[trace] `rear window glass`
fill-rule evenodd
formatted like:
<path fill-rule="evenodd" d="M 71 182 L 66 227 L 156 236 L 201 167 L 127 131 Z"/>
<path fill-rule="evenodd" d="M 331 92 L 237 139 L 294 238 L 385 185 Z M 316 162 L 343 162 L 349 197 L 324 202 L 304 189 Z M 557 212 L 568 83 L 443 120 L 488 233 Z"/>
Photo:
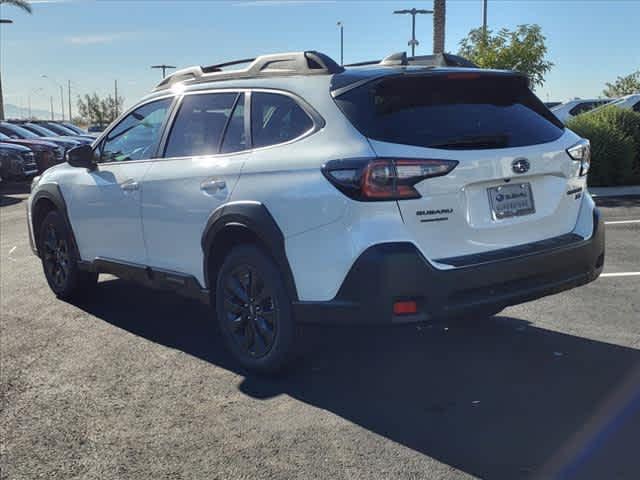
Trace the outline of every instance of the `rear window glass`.
<path fill-rule="evenodd" d="M 534 94 L 529 89 L 523 77 L 510 76 L 482 75 L 460 73 L 446 75 L 387 77 L 350 90 L 336 98 L 337 104 L 357 129 L 367 137 L 381 141 L 434 148 L 504 148 L 538 144 L 553 141 L 562 135 L 564 127 Z"/>

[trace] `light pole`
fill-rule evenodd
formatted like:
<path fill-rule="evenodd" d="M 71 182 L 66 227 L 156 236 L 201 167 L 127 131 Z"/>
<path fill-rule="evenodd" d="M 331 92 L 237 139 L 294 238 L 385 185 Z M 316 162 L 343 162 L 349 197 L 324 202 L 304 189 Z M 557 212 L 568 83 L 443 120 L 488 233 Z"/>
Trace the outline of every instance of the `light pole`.
<path fill-rule="evenodd" d="M 29 119 L 32 119 L 31 97 L 34 93 L 42 92 L 44 88 L 39 88 L 33 89 L 29 91 L 28 96 L 28 113 Z"/>
<path fill-rule="evenodd" d="M 417 9 L 413 8 L 411 9 L 397 10 L 392 13 L 397 14 L 410 14 L 412 17 L 412 37 L 408 44 L 411 48 L 411 56 L 414 57 L 415 55 L 415 46 L 419 44 L 415 37 L 415 18 L 417 14 L 431 14 L 434 12 L 431 10 Z"/>
<path fill-rule="evenodd" d="M 64 113 L 64 104 L 63 89 L 62 85 L 45 74 L 41 74 L 41 78 L 45 78 L 49 80 L 57 86 L 58 86 L 60 91 L 61 111 L 62 120 L 64 121 L 65 120 Z"/>
<path fill-rule="evenodd" d="M 5 119 L 4 115 L 4 111 L 3 94 L 2 89 L 1 74 L 0 76 L 0 121 Z M 13 21 L 9 19 L 0 19 L 0 24 L 9 24 L 13 23 Z"/>
<path fill-rule="evenodd" d="M 343 36 L 344 30 L 344 26 L 342 21 L 337 21 L 337 25 L 340 29 L 340 53 L 341 65 L 344 65 L 344 60 L 343 56 L 344 50 L 344 34 Z"/>
<path fill-rule="evenodd" d="M 173 66 L 164 64 L 159 64 L 161 65 L 155 65 L 151 66 L 151 69 L 162 69 L 162 78 L 165 78 L 167 69 L 174 69 L 177 67 Z"/>

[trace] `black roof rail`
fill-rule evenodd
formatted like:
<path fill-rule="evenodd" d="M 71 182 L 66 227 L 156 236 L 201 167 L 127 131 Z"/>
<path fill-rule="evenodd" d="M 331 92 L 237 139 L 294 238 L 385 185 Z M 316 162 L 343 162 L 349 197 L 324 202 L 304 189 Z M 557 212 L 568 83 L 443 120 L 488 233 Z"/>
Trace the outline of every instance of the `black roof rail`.
<path fill-rule="evenodd" d="M 282 53 L 259 56 L 255 58 L 238 60 L 202 67 L 198 66 L 191 67 L 180 70 L 165 78 L 156 86 L 155 91 L 167 89 L 177 83 L 188 82 L 193 83 L 218 81 L 236 79 L 276 76 L 299 75 L 330 74 L 343 72 L 344 68 L 337 64 L 331 57 L 316 51 L 303 51 L 299 52 Z M 223 70 L 224 67 L 239 65 L 249 63 L 246 69 L 232 70 Z"/>
<path fill-rule="evenodd" d="M 409 65 L 439 66 L 446 67 L 478 68 L 478 66 L 469 60 L 456 55 L 445 53 L 440 53 L 438 54 L 409 57 L 408 60 Z"/>
<path fill-rule="evenodd" d="M 398 66 L 412 65 L 436 67 L 436 66 L 447 67 L 455 67 L 478 68 L 474 63 L 462 57 L 456 55 L 444 53 L 430 55 L 407 57 L 405 52 L 398 52 L 390 55 L 381 60 L 375 60 L 353 63 L 345 65 L 345 67 L 353 67 L 373 65 Z"/>

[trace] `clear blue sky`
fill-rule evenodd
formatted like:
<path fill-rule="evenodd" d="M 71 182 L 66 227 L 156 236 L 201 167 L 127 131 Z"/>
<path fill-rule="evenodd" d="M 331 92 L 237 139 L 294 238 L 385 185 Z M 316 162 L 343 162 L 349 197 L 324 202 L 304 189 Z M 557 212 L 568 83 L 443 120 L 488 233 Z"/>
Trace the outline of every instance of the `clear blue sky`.
<path fill-rule="evenodd" d="M 14 19 L 14 25 L 0 25 L 0 62 L 6 103 L 26 106 L 29 93 L 40 88 L 44 90 L 32 94 L 32 108 L 49 109 L 49 95 L 56 95 L 54 106 L 59 111 L 58 87 L 40 75 L 46 74 L 60 83 L 73 82 L 73 96 L 94 91 L 104 94 L 113 90 L 113 80 L 117 79 L 126 105 L 133 103 L 159 80 L 160 73 L 149 69 L 150 64 L 167 63 L 181 67 L 196 64 L 208 64 L 270 52 L 310 49 L 320 50 L 339 60 L 339 33 L 335 23 L 340 19 L 345 25 L 345 62 L 379 58 L 389 53 L 405 50 L 410 34 L 410 17 L 390 14 L 396 8 L 431 8 L 432 1 L 403 0 L 392 2 L 376 1 L 314 0 L 147 1 L 34 0 L 32 16 L 3 5 L 0 17 Z M 527 23 L 539 23 L 547 37 L 550 60 L 556 64 L 537 94 L 544 100 L 565 100 L 575 96 L 587 97 L 600 95 L 605 82 L 640 68 L 640 0 L 489 0 L 489 28 L 496 29 Z M 447 0 L 446 51 L 456 52 L 459 42 L 471 29 L 481 24 L 482 0 Z M 418 17 L 417 35 L 420 43 L 416 53 L 430 53 L 432 48 L 432 21 L 430 16 Z"/>

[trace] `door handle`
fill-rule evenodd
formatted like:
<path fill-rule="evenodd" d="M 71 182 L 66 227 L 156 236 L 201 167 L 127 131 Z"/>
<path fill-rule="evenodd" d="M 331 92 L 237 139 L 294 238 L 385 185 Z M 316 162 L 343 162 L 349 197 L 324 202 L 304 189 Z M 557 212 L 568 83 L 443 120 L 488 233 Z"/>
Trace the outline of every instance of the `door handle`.
<path fill-rule="evenodd" d="M 120 185 L 122 190 L 125 191 L 135 191 L 139 190 L 139 183 L 136 181 L 131 179 L 124 182 Z"/>
<path fill-rule="evenodd" d="M 207 193 L 214 193 L 217 191 L 223 190 L 226 188 L 226 184 L 224 180 L 212 178 L 202 181 L 200 187 L 201 190 Z"/>

